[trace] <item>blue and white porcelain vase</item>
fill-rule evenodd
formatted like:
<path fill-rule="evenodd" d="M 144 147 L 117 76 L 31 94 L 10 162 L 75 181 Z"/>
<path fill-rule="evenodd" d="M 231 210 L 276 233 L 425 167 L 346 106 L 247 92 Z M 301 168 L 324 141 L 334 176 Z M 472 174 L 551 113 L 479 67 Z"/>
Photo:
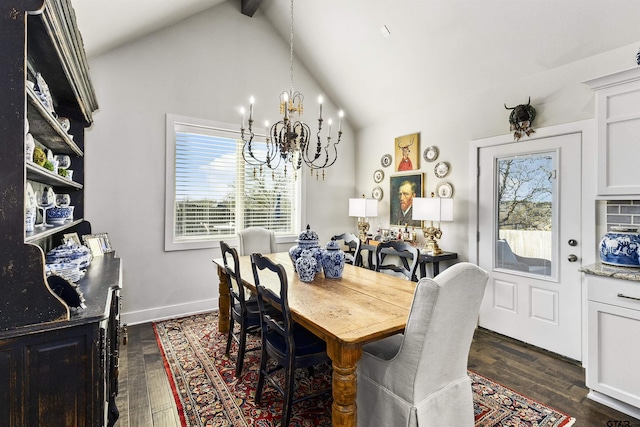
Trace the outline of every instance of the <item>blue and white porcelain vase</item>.
<path fill-rule="evenodd" d="M 310 249 L 306 249 L 301 252 L 295 263 L 295 266 L 299 276 L 300 280 L 304 282 L 311 282 L 314 280 L 318 265 L 313 253 Z"/>
<path fill-rule="evenodd" d="M 327 243 L 326 248 L 323 252 L 322 257 L 322 265 L 325 277 L 331 279 L 336 279 L 341 278 L 344 269 L 345 261 L 345 253 L 341 250 L 338 242 L 334 238 L 329 242 Z"/>
<path fill-rule="evenodd" d="M 306 250 L 310 250 L 314 259 L 316 260 L 316 272 L 320 272 L 322 268 L 322 249 L 318 244 L 319 239 L 317 233 L 311 230 L 309 225 L 307 225 L 306 230 L 301 233 L 296 241 L 298 244 L 290 248 L 289 253 L 291 260 L 297 272 L 296 261 L 301 255 L 302 251 Z"/>
<path fill-rule="evenodd" d="M 609 232 L 601 239 L 599 251 L 602 263 L 619 266 L 630 267 L 640 267 L 640 234 L 637 233 L 637 228 L 621 227 L 612 227 L 612 231 Z"/>
<path fill-rule="evenodd" d="M 33 137 L 30 133 L 26 133 L 25 138 L 25 160 L 29 163 L 33 163 L 33 155 L 35 148 L 35 142 Z"/>

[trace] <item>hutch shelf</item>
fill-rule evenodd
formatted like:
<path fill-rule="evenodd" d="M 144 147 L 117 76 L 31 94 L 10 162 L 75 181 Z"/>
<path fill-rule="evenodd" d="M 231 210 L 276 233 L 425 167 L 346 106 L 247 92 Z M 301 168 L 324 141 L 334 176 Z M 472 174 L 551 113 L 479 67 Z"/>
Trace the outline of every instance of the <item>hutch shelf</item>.
<path fill-rule="evenodd" d="M 2 89 L 0 100 L 0 233 L 0 291 L 0 375 L 0 426 L 105 426 L 114 424 L 118 416 L 115 400 L 118 390 L 117 380 L 120 322 L 120 294 L 122 287 L 122 261 L 114 252 L 95 258 L 78 284 L 84 295 L 86 307 L 75 307 L 64 294 L 59 295 L 50 288 L 45 272 L 45 253 L 61 243 L 65 233 L 91 234 L 91 225 L 84 217 L 84 145 L 85 129 L 93 123 L 92 113 L 98 108 L 81 37 L 77 27 L 71 0 L 7 0 L 0 3 L 0 53 L 0 78 Z M 28 187 L 40 190 L 50 186 L 56 193 L 70 194 L 75 218 L 53 227 L 36 227 L 33 232 L 26 232 L 25 216 L 27 202 L 25 194 Z M 25 154 L 27 128 L 37 146 L 54 154 L 67 155 L 71 158 L 72 179 L 61 176 L 35 163 Z M 41 88 L 36 85 L 38 74 L 45 80 L 50 92 L 50 103 L 42 100 Z M 68 118 L 69 128 L 60 118 Z"/>

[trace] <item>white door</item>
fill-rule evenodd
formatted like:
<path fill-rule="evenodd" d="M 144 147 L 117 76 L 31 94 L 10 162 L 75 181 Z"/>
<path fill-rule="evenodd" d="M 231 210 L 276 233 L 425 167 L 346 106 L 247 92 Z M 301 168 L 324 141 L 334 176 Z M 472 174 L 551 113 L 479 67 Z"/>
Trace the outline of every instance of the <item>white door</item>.
<path fill-rule="evenodd" d="M 483 327 L 576 360 L 581 360 L 581 274 L 579 270 L 581 257 L 579 240 L 581 231 L 581 133 L 573 133 L 479 148 L 478 205 L 478 264 L 491 274 L 481 309 L 479 323 Z"/>

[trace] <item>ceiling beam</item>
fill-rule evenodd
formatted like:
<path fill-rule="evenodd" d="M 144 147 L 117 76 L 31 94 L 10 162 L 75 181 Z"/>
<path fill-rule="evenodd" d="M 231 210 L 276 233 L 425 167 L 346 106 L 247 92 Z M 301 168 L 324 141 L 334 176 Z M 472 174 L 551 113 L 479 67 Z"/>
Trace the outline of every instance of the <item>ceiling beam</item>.
<path fill-rule="evenodd" d="M 252 18 L 255 13 L 259 7 L 261 0 L 241 0 L 241 13 Z"/>

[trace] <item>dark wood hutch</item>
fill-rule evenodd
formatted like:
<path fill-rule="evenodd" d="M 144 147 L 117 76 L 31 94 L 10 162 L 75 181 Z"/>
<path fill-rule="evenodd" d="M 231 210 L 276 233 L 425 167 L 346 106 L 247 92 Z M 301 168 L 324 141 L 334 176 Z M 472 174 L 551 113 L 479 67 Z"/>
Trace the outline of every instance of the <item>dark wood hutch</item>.
<path fill-rule="evenodd" d="M 64 233 L 91 234 L 91 224 L 84 219 L 84 132 L 92 122 L 92 112 L 98 108 L 91 82 L 82 39 L 78 31 L 70 0 L 8 0 L 0 2 L 0 82 L 2 95 L 0 101 L 0 266 L 0 426 L 110 426 L 118 419 L 116 407 L 121 276 L 121 260 L 113 252 L 95 258 L 78 284 L 86 300 L 86 308 L 71 307 L 49 287 L 45 273 L 45 252 L 60 244 Z M 55 193 L 70 193 L 75 219 L 50 228 L 37 228 L 32 232 L 25 232 L 25 193 L 28 183 L 37 188 L 52 187 Z M 25 118 L 36 144 L 57 154 L 67 154 L 72 158 L 73 180 L 64 178 L 25 159 Z M 34 82 L 36 73 L 41 73 L 51 92 L 55 114 L 46 108 L 27 81 Z M 67 133 L 55 115 L 70 119 L 70 127 Z"/>

